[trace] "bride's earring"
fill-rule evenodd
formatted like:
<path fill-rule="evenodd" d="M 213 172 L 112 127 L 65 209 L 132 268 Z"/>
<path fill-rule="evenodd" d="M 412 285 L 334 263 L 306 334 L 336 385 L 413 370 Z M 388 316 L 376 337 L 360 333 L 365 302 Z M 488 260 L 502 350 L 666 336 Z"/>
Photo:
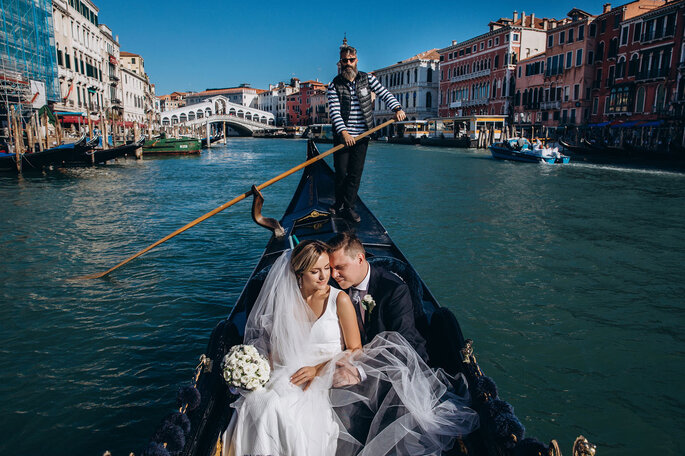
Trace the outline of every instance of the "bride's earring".
<path fill-rule="evenodd" d="M 300 275 L 297 279 L 299 289 L 300 288 L 301 290 L 302 286 L 302 278 Z"/>

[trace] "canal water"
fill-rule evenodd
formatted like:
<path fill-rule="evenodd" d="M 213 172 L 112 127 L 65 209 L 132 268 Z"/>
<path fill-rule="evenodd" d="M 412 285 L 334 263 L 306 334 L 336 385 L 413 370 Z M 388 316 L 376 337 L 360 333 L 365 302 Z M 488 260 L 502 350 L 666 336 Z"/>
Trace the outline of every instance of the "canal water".
<path fill-rule="evenodd" d="M 685 254 L 685 174 L 578 164 L 551 166 L 494 161 L 483 151 L 371 144 L 360 194 L 442 303 L 455 312 L 467 337 L 474 338 L 476 354 L 483 370 L 497 381 L 501 397 L 511 402 L 530 435 L 546 441 L 556 437 L 567 454 L 576 435 L 583 434 L 599 446 L 599 455 L 681 454 L 685 432 L 685 287 L 682 282 Z M 195 157 L 131 160 L 101 167 L 53 171 L 45 175 L 0 176 L 1 289 L 0 322 L 0 454 L 101 455 L 106 449 L 118 456 L 140 451 L 163 416 L 172 410 L 178 386 L 188 383 L 214 325 L 229 313 L 270 235 L 252 223 L 246 201 L 210 219 L 100 281 L 68 281 L 70 277 L 104 270 L 191 220 L 305 159 L 305 141 L 238 138 Z M 280 218 L 299 180 L 293 176 L 265 190 L 264 215 Z"/>

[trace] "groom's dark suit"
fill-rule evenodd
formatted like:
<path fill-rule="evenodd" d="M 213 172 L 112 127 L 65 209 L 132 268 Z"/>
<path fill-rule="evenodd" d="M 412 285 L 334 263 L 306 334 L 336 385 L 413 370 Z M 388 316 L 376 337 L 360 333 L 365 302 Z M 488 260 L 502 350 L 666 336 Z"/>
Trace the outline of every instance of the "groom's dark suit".
<path fill-rule="evenodd" d="M 426 342 L 416 328 L 413 304 L 408 286 L 398 277 L 377 266 L 370 265 L 370 273 L 367 294 L 371 295 L 376 304 L 371 312 L 365 312 L 364 322 L 362 319 L 359 307 L 355 305 L 360 332 L 362 345 L 366 345 L 378 334 L 384 331 L 395 331 L 402 335 L 416 351 L 423 360 L 427 362 Z M 345 290 L 350 294 L 351 289 Z"/>

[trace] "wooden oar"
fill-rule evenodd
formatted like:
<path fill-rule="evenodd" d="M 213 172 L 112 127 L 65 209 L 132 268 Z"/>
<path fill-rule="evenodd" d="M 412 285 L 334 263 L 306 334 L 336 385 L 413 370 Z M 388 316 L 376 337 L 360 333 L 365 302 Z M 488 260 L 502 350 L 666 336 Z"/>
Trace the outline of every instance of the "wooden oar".
<path fill-rule="evenodd" d="M 124 260 L 115 266 L 103 272 L 82 276 L 76 277 L 73 279 L 92 279 L 104 277 L 113 271 L 142 255 L 159 245 L 205 220 L 230 207 L 240 201 L 252 195 L 252 189 L 238 196 L 196 219 L 133 255 Z M 315 162 L 324 158 L 346 147 L 344 144 L 340 144 L 317 156 L 304 162 L 281 174 L 257 186 L 257 190 L 261 190 Z M 391 119 L 355 137 L 356 141 L 362 139 L 383 128 L 392 124 L 395 120 Z"/>

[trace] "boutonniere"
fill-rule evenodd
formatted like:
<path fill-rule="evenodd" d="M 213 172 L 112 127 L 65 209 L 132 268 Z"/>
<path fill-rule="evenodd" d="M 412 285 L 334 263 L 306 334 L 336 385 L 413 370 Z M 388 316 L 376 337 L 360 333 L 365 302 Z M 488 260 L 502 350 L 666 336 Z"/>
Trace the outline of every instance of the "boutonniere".
<path fill-rule="evenodd" d="M 362 304 L 365 310 L 370 314 L 376 306 L 376 302 L 370 294 L 366 294 L 363 298 L 362 300 Z"/>

